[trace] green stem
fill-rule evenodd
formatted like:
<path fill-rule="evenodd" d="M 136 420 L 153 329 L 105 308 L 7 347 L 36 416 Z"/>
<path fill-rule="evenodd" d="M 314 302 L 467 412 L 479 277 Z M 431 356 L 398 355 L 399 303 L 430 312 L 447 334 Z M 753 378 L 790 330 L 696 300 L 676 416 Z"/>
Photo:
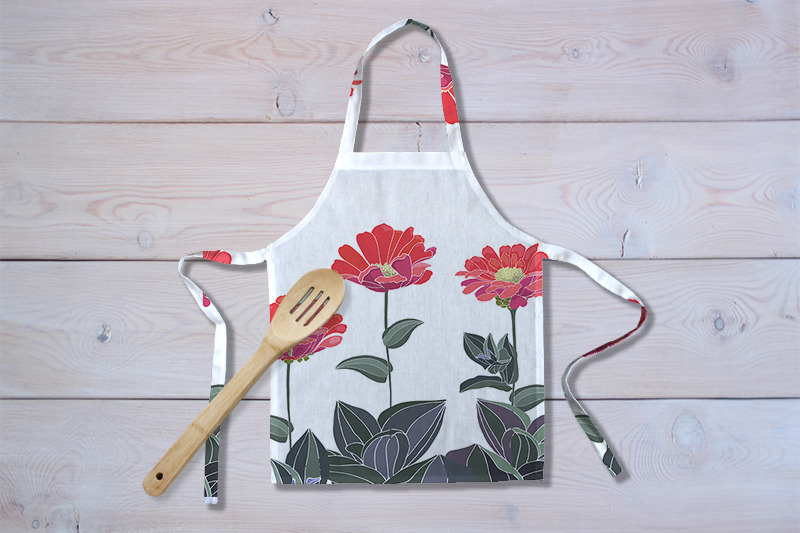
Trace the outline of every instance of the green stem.
<path fill-rule="evenodd" d="M 518 354 L 517 346 L 516 327 L 516 319 L 515 321 L 516 313 L 517 309 L 509 309 L 511 314 L 512 328 L 512 341 L 515 354 L 513 363 L 517 368 L 518 364 L 517 360 Z M 515 381 L 512 385 L 512 390 L 511 395 L 512 401 L 512 405 L 515 405 L 513 400 L 515 391 Z"/>
<path fill-rule="evenodd" d="M 392 407 L 392 374 L 390 361 L 389 354 L 389 350 L 388 346 L 385 347 L 386 353 L 386 357 L 388 373 L 389 397 L 389 407 Z M 384 306 L 384 331 L 388 330 L 388 296 L 389 292 L 388 289 L 385 293 Z"/>
<path fill-rule="evenodd" d="M 286 397 L 287 409 L 288 431 L 289 447 L 292 448 L 292 427 L 290 409 L 290 373 L 291 365 L 287 363 L 286 376 Z"/>

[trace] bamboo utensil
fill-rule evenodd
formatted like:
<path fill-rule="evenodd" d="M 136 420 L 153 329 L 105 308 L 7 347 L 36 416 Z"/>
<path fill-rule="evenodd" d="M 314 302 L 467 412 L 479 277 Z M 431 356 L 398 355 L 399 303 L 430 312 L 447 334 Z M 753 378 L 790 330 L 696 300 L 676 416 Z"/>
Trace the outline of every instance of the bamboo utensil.
<path fill-rule="evenodd" d="M 305 339 L 330 319 L 342 303 L 345 289 L 343 280 L 339 273 L 330 269 L 317 269 L 306 273 L 290 290 L 279 306 L 259 347 L 255 353 L 187 428 L 145 478 L 142 485 L 146 493 L 152 496 L 159 496 L 167 489 L 206 440 L 259 379 L 270 365 L 283 353 Z"/>

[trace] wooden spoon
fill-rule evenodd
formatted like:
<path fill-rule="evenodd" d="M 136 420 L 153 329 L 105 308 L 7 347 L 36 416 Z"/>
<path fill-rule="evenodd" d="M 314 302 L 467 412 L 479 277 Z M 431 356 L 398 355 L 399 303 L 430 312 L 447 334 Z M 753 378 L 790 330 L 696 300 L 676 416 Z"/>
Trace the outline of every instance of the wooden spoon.
<path fill-rule="evenodd" d="M 165 491 L 208 438 L 275 360 L 286 351 L 305 339 L 328 321 L 338 309 L 344 298 L 344 282 L 339 273 L 330 269 L 317 269 L 306 273 L 289 291 L 276 311 L 268 330 L 257 351 L 205 408 L 177 440 L 141 483 L 146 493 L 152 496 L 159 496 Z"/>

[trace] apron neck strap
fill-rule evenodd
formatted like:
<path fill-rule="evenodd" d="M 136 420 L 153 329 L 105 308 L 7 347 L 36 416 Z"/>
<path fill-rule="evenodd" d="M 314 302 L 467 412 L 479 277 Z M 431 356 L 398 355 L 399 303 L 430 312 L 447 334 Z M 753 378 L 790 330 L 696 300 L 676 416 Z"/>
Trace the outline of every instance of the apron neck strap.
<path fill-rule="evenodd" d="M 340 153 L 354 151 L 356 133 L 360 112 L 362 92 L 363 67 L 364 59 L 376 44 L 392 33 L 406 26 L 417 26 L 430 35 L 439 47 L 441 52 L 440 68 L 441 78 L 442 104 L 450 150 L 452 152 L 463 151 L 452 80 L 445 52 L 436 36 L 430 27 L 412 19 L 407 19 L 398 22 L 388 27 L 375 36 L 358 62 L 351 89 L 340 148 Z"/>

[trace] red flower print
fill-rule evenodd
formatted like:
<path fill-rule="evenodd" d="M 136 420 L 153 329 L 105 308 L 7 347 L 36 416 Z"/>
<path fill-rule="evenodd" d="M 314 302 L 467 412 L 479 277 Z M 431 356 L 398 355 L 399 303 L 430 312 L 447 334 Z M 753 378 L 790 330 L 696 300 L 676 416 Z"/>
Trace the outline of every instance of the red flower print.
<path fill-rule="evenodd" d="M 219 250 L 214 251 L 203 251 L 203 258 L 207 260 L 211 260 L 220 263 L 227 264 L 231 264 L 231 255 L 225 251 Z"/>
<path fill-rule="evenodd" d="M 441 65 L 441 85 L 443 108 L 445 120 L 448 124 L 453 124 L 458 122 L 457 112 L 452 79 L 448 65 Z"/>
<path fill-rule="evenodd" d="M 384 292 L 414 284 L 422 284 L 430 279 L 432 272 L 428 270 L 429 264 L 424 262 L 435 254 L 436 248 L 425 248 L 423 236 L 414 234 L 414 228 L 410 227 L 403 231 L 394 229 L 386 224 L 380 224 L 371 231 L 358 234 L 356 239 L 361 252 L 357 251 L 348 244 L 339 248 L 340 259 L 335 260 L 331 268 L 341 274 L 344 279 L 360 284 L 375 292 Z"/>
<path fill-rule="evenodd" d="M 521 244 L 501 246 L 498 253 L 488 245 L 482 251 L 482 256 L 474 256 L 465 262 L 465 271 L 458 271 L 456 276 L 463 276 L 467 279 L 461 283 L 464 288 L 464 294 L 474 293 L 478 301 L 488 301 L 494 299 L 499 306 L 513 310 L 526 306 L 528 298 L 542 296 L 542 260 L 548 257 L 544 252 L 538 251 L 538 244 L 526 248 Z"/>
<path fill-rule="evenodd" d="M 300 343 L 280 356 L 280 359 L 284 361 L 288 364 L 294 361 L 303 361 L 308 359 L 310 355 L 321 351 L 327 348 L 337 346 L 342 340 L 341 334 L 346 331 L 347 326 L 342 323 L 343 317 L 339 314 L 334 314 L 325 324 Z M 286 295 L 283 295 L 278 297 L 274 303 L 270 304 L 269 309 L 271 322 L 278 308 Z"/>

